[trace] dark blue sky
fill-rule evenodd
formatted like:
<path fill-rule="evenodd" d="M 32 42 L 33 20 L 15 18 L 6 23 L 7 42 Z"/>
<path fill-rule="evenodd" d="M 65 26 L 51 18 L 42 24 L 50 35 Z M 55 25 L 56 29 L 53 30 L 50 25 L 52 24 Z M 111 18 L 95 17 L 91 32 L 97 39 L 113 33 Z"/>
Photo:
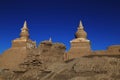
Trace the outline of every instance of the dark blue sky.
<path fill-rule="evenodd" d="M 91 45 L 93 50 L 103 50 L 107 48 L 105 47 L 115 44 L 120 44 L 120 0 L 0 0 L 0 53 L 11 47 L 11 41 L 16 38 L 19 37 L 20 30 L 23 25 L 23 21 L 27 20 L 30 34 L 32 40 L 36 40 L 38 45 L 41 41 L 49 39 L 49 37 L 52 37 L 53 42 L 60 42 L 64 43 L 67 47 L 67 51 L 70 47 L 70 43 L 68 42 L 74 38 L 74 34 L 76 31 L 79 24 L 79 21 L 82 20 L 84 27 L 88 34 L 88 39 L 92 40 L 91 41 Z"/>

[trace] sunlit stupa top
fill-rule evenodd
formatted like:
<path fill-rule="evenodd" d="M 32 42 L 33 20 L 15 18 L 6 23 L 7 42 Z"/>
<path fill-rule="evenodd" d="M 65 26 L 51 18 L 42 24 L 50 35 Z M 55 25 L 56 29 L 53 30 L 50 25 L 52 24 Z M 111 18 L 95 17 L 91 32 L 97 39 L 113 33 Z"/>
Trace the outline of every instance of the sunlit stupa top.
<path fill-rule="evenodd" d="M 50 36 L 49 41 L 50 42 L 52 42 L 52 38 Z"/>
<path fill-rule="evenodd" d="M 82 38 L 86 39 L 87 38 L 87 34 L 84 30 L 84 26 L 83 25 L 81 20 L 79 26 L 75 35 L 76 38 Z"/>
<path fill-rule="evenodd" d="M 29 32 L 28 31 L 27 22 L 25 20 L 22 30 L 21 28 L 20 38 L 23 39 L 29 39 Z"/>

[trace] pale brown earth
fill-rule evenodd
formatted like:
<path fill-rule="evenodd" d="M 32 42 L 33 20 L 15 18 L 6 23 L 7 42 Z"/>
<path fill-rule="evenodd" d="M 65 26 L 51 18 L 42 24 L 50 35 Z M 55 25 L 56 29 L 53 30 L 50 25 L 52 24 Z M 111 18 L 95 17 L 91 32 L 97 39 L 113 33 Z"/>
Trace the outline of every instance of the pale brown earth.
<path fill-rule="evenodd" d="M 39 47 L 33 50 L 30 50 L 30 52 L 22 63 L 19 64 L 19 67 L 15 68 L 14 70 L 1 68 L 0 71 L 0 80 L 120 80 L 120 59 L 118 55 L 116 56 L 104 56 L 106 55 L 100 56 L 95 55 L 93 56 L 86 56 L 70 60 L 65 62 L 64 60 L 63 62 L 63 55 L 65 51 L 65 47 L 64 44 L 58 43 L 52 43 L 47 41 L 43 41 L 39 46 Z"/>

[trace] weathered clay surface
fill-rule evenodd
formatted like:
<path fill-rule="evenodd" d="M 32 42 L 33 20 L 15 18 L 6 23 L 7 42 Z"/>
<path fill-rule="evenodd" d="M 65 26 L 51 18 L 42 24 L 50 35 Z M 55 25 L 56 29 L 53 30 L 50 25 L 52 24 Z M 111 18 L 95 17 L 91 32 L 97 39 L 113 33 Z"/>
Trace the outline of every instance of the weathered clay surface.
<path fill-rule="evenodd" d="M 47 54 L 47 52 L 44 53 L 44 52 L 40 54 L 38 53 L 35 54 L 35 52 L 39 52 L 39 49 L 36 50 L 32 52 L 34 53 L 30 53 L 24 61 L 23 63 L 19 65 L 19 67 L 14 70 L 10 70 L 2 69 L 0 71 L 0 76 L 1 80 L 120 80 L 120 58 L 114 57 L 116 56 L 112 57 L 104 56 L 100 57 L 96 56 L 92 57 L 83 57 L 72 60 L 65 62 L 58 59 L 58 61 L 54 60 L 54 57 L 48 59 L 53 59 L 53 60 L 49 60 L 49 61 L 42 58 L 41 57 L 42 54 Z M 64 49 L 62 48 L 58 48 L 62 50 Z M 58 54 L 56 53 L 52 52 L 54 53 L 52 54 Z M 50 52 L 49 50 L 48 52 Z"/>
<path fill-rule="evenodd" d="M 74 59 L 68 61 L 64 61 L 63 56 L 65 52 L 65 48 L 64 44 L 58 43 L 53 43 L 48 41 L 44 41 L 40 43 L 39 47 L 34 49 L 30 49 L 28 54 L 27 54 L 25 59 L 16 67 L 13 69 L 12 69 L 8 67 L 7 69 L 3 67 L 0 66 L 0 80 L 120 80 L 120 59 L 118 55 L 110 56 L 105 55 L 101 56 L 97 55 L 96 57 L 95 55 L 82 57 Z"/>

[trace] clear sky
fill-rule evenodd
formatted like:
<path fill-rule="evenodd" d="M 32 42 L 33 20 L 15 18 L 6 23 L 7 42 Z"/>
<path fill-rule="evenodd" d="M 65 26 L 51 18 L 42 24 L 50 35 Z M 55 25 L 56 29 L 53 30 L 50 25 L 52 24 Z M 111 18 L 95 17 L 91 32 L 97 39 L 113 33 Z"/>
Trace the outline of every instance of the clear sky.
<path fill-rule="evenodd" d="M 0 53 L 11 47 L 11 41 L 16 38 L 19 37 L 21 27 L 22 27 L 25 20 L 27 20 L 31 39 L 37 41 L 38 45 L 41 41 L 49 39 L 49 37 L 52 37 L 53 42 L 60 42 L 65 44 L 67 48 L 67 51 L 70 47 L 70 43 L 68 42 L 74 38 L 74 34 L 76 31 L 79 24 L 79 21 L 82 20 L 84 26 L 86 31 L 88 34 L 88 39 L 91 40 L 91 45 L 93 50 L 103 50 L 107 48 L 107 46 L 113 45 L 116 44 L 120 44 L 120 0 L 0 0 Z"/>

